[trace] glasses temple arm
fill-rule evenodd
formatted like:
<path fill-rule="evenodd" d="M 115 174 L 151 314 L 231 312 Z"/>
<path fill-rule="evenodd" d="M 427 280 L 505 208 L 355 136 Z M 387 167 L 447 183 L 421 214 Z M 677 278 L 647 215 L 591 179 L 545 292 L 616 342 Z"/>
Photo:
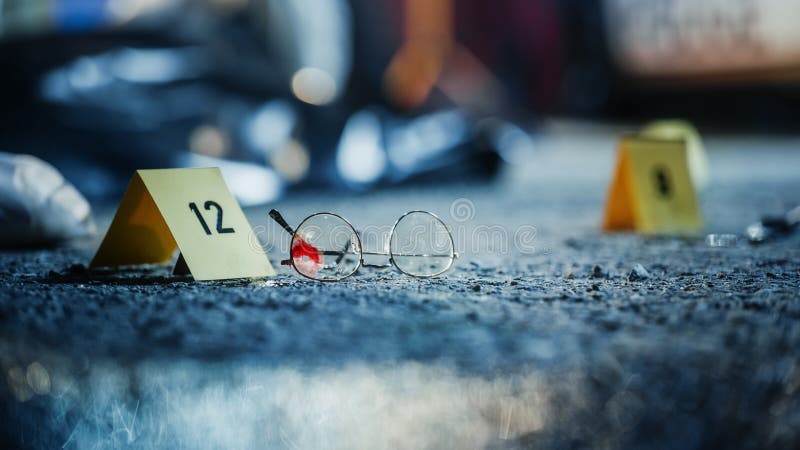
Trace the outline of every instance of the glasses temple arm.
<path fill-rule="evenodd" d="M 275 209 L 271 209 L 268 214 L 269 216 L 291 235 L 295 234 L 294 230 L 291 228 L 279 212 Z"/>

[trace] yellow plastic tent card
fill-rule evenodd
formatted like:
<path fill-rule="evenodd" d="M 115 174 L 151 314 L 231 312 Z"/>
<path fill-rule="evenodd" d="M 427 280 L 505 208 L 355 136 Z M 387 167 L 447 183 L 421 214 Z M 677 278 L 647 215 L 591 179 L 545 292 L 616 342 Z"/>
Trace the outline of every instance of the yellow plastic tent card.
<path fill-rule="evenodd" d="M 182 258 L 195 280 L 207 280 L 264 277 L 274 275 L 274 271 L 240 207 L 229 191 L 218 168 L 176 169 L 140 170 L 134 174 L 108 231 L 89 267 L 103 267 L 170 262 L 176 248 L 180 249 Z"/>
<path fill-rule="evenodd" d="M 603 227 L 604 231 L 633 230 L 650 235 L 694 235 L 702 230 L 703 224 L 687 162 L 686 143 L 682 140 L 655 139 L 638 136 L 623 136 L 619 142 L 616 167 L 606 206 Z"/>

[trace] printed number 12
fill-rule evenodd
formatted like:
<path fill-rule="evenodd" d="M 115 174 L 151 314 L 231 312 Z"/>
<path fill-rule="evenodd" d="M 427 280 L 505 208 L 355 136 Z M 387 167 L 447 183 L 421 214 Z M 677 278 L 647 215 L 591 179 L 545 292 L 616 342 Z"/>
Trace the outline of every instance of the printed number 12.
<path fill-rule="evenodd" d="M 223 213 L 222 207 L 214 201 L 210 200 L 205 202 L 204 207 L 205 210 L 210 210 L 213 206 L 217 211 L 216 230 L 218 234 L 231 233 L 235 233 L 234 229 L 229 227 L 227 228 L 223 227 L 222 223 Z M 195 202 L 189 203 L 189 208 L 193 211 L 207 235 L 211 235 L 212 233 Z"/>

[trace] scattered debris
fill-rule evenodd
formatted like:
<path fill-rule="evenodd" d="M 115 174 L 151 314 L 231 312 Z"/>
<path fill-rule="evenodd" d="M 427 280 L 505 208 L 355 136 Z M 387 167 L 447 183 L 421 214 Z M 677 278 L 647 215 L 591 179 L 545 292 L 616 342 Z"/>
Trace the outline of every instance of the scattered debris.
<path fill-rule="evenodd" d="M 593 278 L 607 278 L 607 274 L 603 271 L 602 267 L 598 265 L 594 265 L 591 270 L 590 276 L 588 277 Z"/>
<path fill-rule="evenodd" d="M 790 234 L 797 228 L 800 223 L 800 206 L 797 206 L 782 216 L 774 217 L 768 216 L 763 218 L 758 222 L 748 226 L 745 232 L 748 239 L 751 244 L 759 244 L 778 236 Z"/>
<path fill-rule="evenodd" d="M 715 247 L 719 248 L 726 247 L 735 247 L 738 243 L 739 237 L 734 234 L 708 234 L 706 237 L 706 244 L 711 247 Z"/>
<path fill-rule="evenodd" d="M 650 273 L 646 270 L 642 264 L 638 263 L 633 266 L 631 271 L 628 276 L 628 281 L 637 281 L 650 278 L 651 277 Z"/>
<path fill-rule="evenodd" d="M 89 272 L 88 271 L 87 267 L 83 264 L 77 263 L 79 264 L 74 264 L 69 267 L 66 272 L 69 274 L 76 275 L 85 275 Z"/>

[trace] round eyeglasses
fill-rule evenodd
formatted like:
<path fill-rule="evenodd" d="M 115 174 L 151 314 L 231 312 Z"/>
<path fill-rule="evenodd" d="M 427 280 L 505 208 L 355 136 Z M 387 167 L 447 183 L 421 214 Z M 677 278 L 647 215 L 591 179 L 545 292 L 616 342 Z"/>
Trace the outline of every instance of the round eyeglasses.
<path fill-rule="evenodd" d="M 411 211 L 401 216 L 394 224 L 389 235 L 388 252 L 370 252 L 362 250 L 361 237 L 347 220 L 334 213 L 316 213 L 304 219 L 296 229 L 292 229 L 277 210 L 272 209 L 268 215 L 291 235 L 290 259 L 281 261 L 281 265 L 290 265 L 303 276 L 317 281 L 339 281 L 352 275 L 361 267 L 382 268 L 395 267 L 404 274 L 421 278 L 435 277 L 447 271 L 458 256 L 455 251 L 452 235 L 442 220 L 432 213 L 425 211 Z M 389 264 L 378 265 L 364 263 L 364 255 L 388 256 Z"/>

